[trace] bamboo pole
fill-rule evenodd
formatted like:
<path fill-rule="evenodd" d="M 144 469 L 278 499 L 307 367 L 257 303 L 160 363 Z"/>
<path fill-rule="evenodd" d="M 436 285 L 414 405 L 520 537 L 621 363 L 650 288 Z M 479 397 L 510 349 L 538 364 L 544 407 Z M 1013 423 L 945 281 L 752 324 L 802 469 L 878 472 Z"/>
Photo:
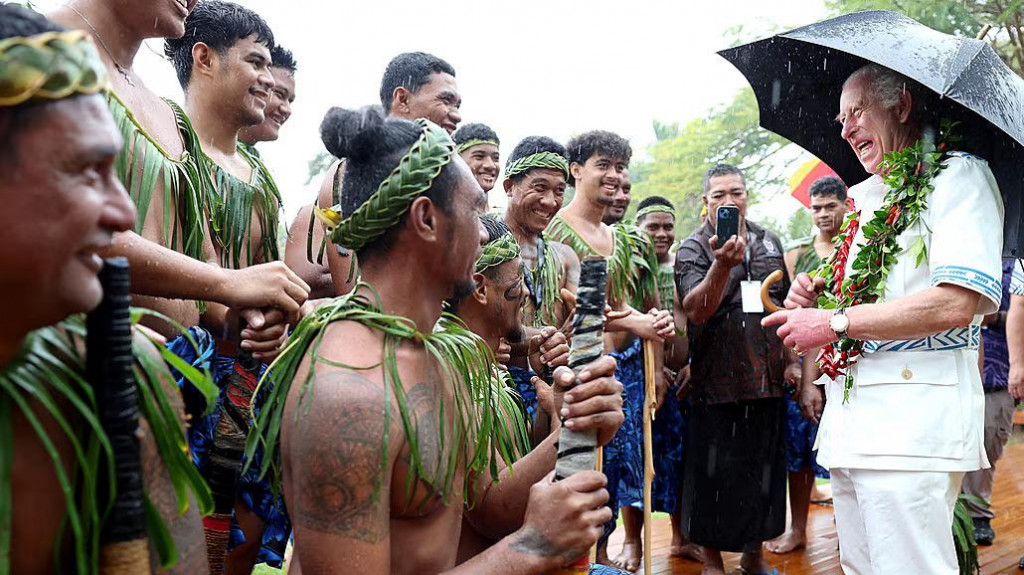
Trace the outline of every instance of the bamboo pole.
<path fill-rule="evenodd" d="M 643 411 L 644 476 L 643 493 L 643 546 L 644 575 L 650 575 L 652 571 L 652 484 L 654 478 L 652 421 L 656 407 L 656 382 L 654 350 L 654 340 L 643 340 L 645 385 Z"/>

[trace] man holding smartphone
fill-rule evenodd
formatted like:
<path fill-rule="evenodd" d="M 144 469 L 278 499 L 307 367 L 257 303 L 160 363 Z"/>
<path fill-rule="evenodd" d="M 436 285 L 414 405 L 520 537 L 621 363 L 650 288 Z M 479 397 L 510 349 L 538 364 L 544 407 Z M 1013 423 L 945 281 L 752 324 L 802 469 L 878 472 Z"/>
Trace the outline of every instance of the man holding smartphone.
<path fill-rule="evenodd" d="M 675 287 L 689 322 L 693 409 L 689 423 L 683 487 L 682 523 L 691 541 L 705 548 L 704 575 L 724 575 L 721 551 L 743 552 L 741 567 L 747 574 L 767 573 L 761 543 L 784 533 L 786 517 L 785 408 L 783 380 L 799 381 L 800 371 L 796 356 L 784 347 L 774 329 L 760 327 L 760 319 L 766 314 L 760 298 L 760 284 L 770 273 L 785 269 L 783 246 L 773 232 L 745 219 L 748 196 L 743 173 L 733 165 L 719 164 L 710 169 L 704 176 L 704 197 L 709 217 L 695 233 L 681 243 L 675 259 Z M 782 302 L 790 282 L 785 278 L 770 291 L 773 301 Z"/>

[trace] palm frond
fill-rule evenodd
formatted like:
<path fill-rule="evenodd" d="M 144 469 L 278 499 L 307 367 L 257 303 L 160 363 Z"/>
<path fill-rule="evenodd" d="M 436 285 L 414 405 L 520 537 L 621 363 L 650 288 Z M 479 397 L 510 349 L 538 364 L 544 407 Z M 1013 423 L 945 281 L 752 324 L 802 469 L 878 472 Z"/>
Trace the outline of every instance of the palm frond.
<path fill-rule="evenodd" d="M 564 282 L 565 270 L 561 257 L 551 241 L 547 241 L 541 236 L 542 249 L 538 254 L 537 267 L 525 270 L 530 274 L 533 286 L 539 286 L 539 304 L 531 321 L 531 326 L 535 327 L 546 326 L 553 326 L 558 324 L 557 313 L 557 306 L 561 300 L 560 289 Z"/>
<path fill-rule="evenodd" d="M 293 417 L 307 413 L 317 365 L 321 364 L 353 370 L 381 370 L 386 393 L 394 400 L 410 453 L 410 478 L 417 478 L 429 484 L 447 501 L 462 462 L 467 479 L 487 470 L 497 479 L 497 456 L 511 466 L 516 449 L 526 449 L 527 436 L 522 426 L 507 427 L 499 415 L 512 412 L 516 401 L 509 388 L 493 375 L 494 357 L 486 343 L 453 316 L 444 314 L 432 333 L 419 333 L 409 319 L 383 313 L 373 287 L 360 282 L 354 291 L 318 308 L 299 323 L 284 350 L 269 368 L 260 383 L 261 387 L 270 379 L 274 382 L 246 444 L 247 468 L 258 446 L 263 446 L 264 456 L 259 476 L 268 477 L 275 490 L 280 490 L 281 478 L 279 439 L 289 390 L 295 385 L 301 385 Z M 454 386 L 453 401 L 441 400 L 438 412 L 437 440 L 449 457 L 438 460 L 436 468 L 428 468 L 420 452 L 416 416 L 406 402 L 406 391 L 399 375 L 396 353 L 401 342 L 410 340 L 419 341 L 441 369 L 444 380 Z M 369 366 L 351 366 L 323 358 L 320 352 L 327 326 L 337 321 L 355 321 L 384 335 L 382 361 Z M 387 465 L 388 435 L 385 431 L 381 439 L 383 447 L 382 468 Z M 385 405 L 385 430 L 389 428 L 392 415 L 389 400 Z M 299 365 L 308 354 L 312 359 L 305 373 L 298 373 Z M 453 421 L 449 433 L 447 423 L 449 416 Z M 410 495 L 415 482 L 409 481 Z M 468 494 L 468 483 L 461 488 Z"/>
<path fill-rule="evenodd" d="M 959 494 L 954 509 L 954 518 L 952 528 L 956 554 L 959 566 L 960 575 L 975 575 L 981 571 L 978 559 L 978 547 L 974 537 L 974 528 L 973 521 L 966 505 L 966 501 L 978 502 L 982 505 L 987 505 L 982 499 L 965 494 Z"/>
<path fill-rule="evenodd" d="M 18 356 L 0 372 L 0 449 L 0 575 L 10 575 L 11 487 L 13 432 L 10 425 L 12 410 L 17 409 L 33 430 L 53 464 L 66 504 L 66 528 L 69 532 L 74 565 L 62 567 L 62 571 L 79 575 L 94 574 L 98 565 L 99 533 L 110 505 L 117 495 L 112 482 L 100 481 L 101 477 L 114 477 L 112 447 L 98 420 L 98 406 L 91 387 L 84 378 L 85 366 L 81 350 L 85 332 L 82 316 L 72 316 L 60 324 L 38 330 L 28 335 Z M 183 428 L 162 384 L 169 376 L 164 362 L 154 361 L 151 353 L 136 351 L 135 371 L 140 393 L 140 406 L 147 420 L 163 464 L 172 479 L 181 514 L 186 510 L 190 492 L 204 514 L 210 507 L 209 492 L 190 459 Z M 161 565 L 168 566 L 176 560 L 173 538 L 157 516 L 147 518 L 149 537 L 159 552 Z M 57 439 L 70 444 L 72 453 L 71 472 L 65 472 L 66 464 L 55 444 Z M 194 370 L 187 376 L 201 390 L 213 386 L 208 374 Z M 43 415 L 57 423 L 63 438 L 51 437 L 42 422 Z M 133 312 L 133 323 L 141 314 Z M 65 537 L 63 528 L 57 539 Z"/>
<path fill-rule="evenodd" d="M 282 201 L 278 187 L 258 155 L 243 145 L 239 145 L 238 151 L 254 170 L 251 182 L 244 182 L 227 172 L 204 154 L 201 158 L 204 168 L 212 179 L 213 185 L 207 197 L 207 204 L 210 208 L 212 230 L 222 249 L 221 266 L 237 269 L 258 263 L 256 250 L 252 244 L 252 225 L 254 213 L 259 222 L 262 239 L 258 247 L 264 261 L 274 261 L 280 259 L 278 245 L 278 222 Z"/>

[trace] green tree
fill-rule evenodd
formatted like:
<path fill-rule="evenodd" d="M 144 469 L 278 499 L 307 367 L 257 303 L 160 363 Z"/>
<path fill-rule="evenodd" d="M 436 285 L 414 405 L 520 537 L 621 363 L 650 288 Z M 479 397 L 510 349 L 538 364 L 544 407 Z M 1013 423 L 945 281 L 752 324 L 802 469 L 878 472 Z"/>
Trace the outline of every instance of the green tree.
<path fill-rule="evenodd" d="M 778 161 L 776 155 L 789 141 L 758 126 L 759 113 L 755 97 L 750 89 L 744 89 L 737 94 L 731 103 L 711 109 L 706 115 L 683 125 L 653 122 L 657 141 L 648 148 L 650 160 L 635 162 L 631 170 L 634 182 L 635 205 L 639 199 L 653 195 L 665 196 L 676 204 L 680 233 L 687 234 L 698 226 L 703 194 L 703 176 L 707 169 L 718 163 L 729 163 L 744 169 L 753 202 L 757 200 L 760 192 L 777 189 L 784 184 L 789 170 L 789 162 Z"/>
<path fill-rule="evenodd" d="M 1024 76 L 1024 0 L 826 0 L 826 6 L 837 15 L 861 10 L 882 9 L 901 12 L 928 26 L 946 33 L 975 37 L 981 32 L 1007 64 L 1020 75 Z"/>
<path fill-rule="evenodd" d="M 791 215 L 785 230 L 782 230 L 780 234 L 784 239 L 784 244 L 810 236 L 813 230 L 813 220 L 810 211 L 801 207 Z"/>
<path fill-rule="evenodd" d="M 326 151 L 320 151 L 317 155 L 308 162 L 307 167 L 308 172 L 305 184 L 308 185 L 315 179 L 325 174 L 336 159 L 333 155 Z"/>

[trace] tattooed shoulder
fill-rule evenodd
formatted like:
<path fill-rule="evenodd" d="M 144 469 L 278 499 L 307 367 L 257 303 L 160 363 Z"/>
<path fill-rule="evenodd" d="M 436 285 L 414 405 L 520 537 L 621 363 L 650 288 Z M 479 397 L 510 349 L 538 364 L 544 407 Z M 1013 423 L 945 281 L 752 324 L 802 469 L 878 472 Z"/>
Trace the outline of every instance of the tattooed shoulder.
<path fill-rule="evenodd" d="M 368 543 L 375 543 L 384 539 L 389 529 L 388 495 L 391 458 L 386 451 L 385 435 L 391 433 L 385 427 L 386 396 L 381 385 L 348 370 L 337 370 L 317 375 L 312 401 L 299 407 L 302 411 L 296 419 L 286 416 L 291 429 L 287 459 L 291 462 L 292 494 L 294 501 L 289 505 L 294 525 L 322 533 L 345 537 Z"/>

